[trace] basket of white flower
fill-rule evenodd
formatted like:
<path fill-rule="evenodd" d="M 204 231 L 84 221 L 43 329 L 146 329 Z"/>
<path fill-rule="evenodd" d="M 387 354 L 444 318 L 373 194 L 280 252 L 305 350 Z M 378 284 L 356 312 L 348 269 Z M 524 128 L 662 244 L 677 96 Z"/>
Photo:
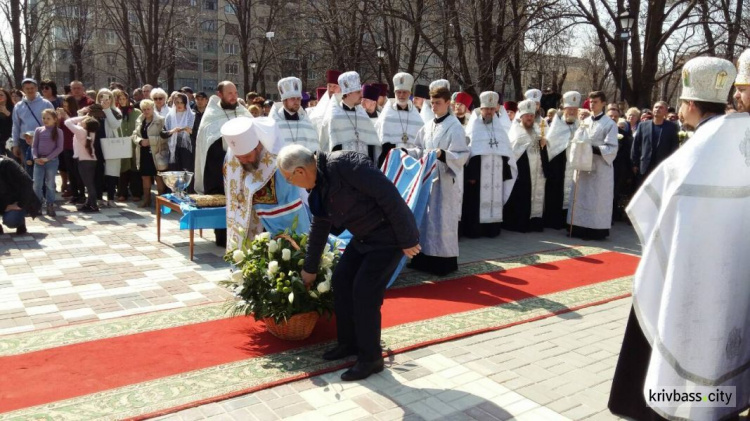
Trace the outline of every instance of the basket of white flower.
<path fill-rule="evenodd" d="M 333 315 L 333 292 L 331 286 L 332 273 L 341 256 L 338 249 L 327 244 L 322 257 L 317 278 L 308 290 L 301 277 L 307 247 L 308 235 L 295 233 L 296 223 L 291 228 L 273 237 L 267 232 L 247 239 L 225 255 L 225 260 L 232 263 L 233 269 L 230 279 L 221 283 L 234 292 L 235 299 L 230 303 L 231 314 L 238 315 L 252 316 L 257 320 L 263 320 L 271 333 L 282 339 L 297 340 L 304 339 L 310 335 L 320 315 Z"/>

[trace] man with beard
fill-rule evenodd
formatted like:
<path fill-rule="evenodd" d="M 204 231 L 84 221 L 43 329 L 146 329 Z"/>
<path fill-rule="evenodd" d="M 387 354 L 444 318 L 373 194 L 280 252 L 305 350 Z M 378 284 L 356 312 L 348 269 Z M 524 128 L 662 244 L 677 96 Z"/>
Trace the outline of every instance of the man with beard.
<path fill-rule="evenodd" d="M 736 108 L 737 112 L 744 113 L 750 112 L 750 49 L 746 49 L 739 57 L 737 67 L 738 71 L 738 75 L 734 84 L 736 90 L 734 97 L 736 104 Z"/>
<path fill-rule="evenodd" d="M 513 231 L 524 232 L 543 230 L 543 214 L 547 165 L 548 165 L 547 143 L 546 138 L 541 132 L 542 128 L 535 123 L 537 116 L 537 104 L 532 100 L 525 100 L 518 104 L 519 111 L 517 119 L 513 121 L 509 134 L 511 144 L 518 169 L 518 175 L 511 195 L 503 210 L 503 228 Z"/>
<path fill-rule="evenodd" d="M 612 220 L 614 174 L 612 165 L 618 150 L 618 126 L 612 119 L 605 116 L 604 109 L 606 97 L 602 91 L 594 91 L 589 94 L 590 104 L 592 115 L 584 121 L 592 149 L 593 154 L 592 171 L 579 171 L 573 184 L 574 198 L 570 206 L 567 221 L 572 227 L 572 235 L 583 239 L 602 240 L 608 236 Z"/>
<path fill-rule="evenodd" d="M 496 113 L 499 96 L 496 92 L 487 91 L 480 94 L 480 108 L 473 111 L 471 118 L 466 130 L 470 143 L 470 159 L 465 168 L 465 179 L 462 218 L 462 234 L 470 238 L 478 238 L 484 236 L 492 238 L 500 235 L 503 218 L 503 207 L 509 198 L 517 175 L 517 168 L 507 133 Z"/>
<path fill-rule="evenodd" d="M 736 71 L 730 61 L 712 57 L 698 57 L 688 61 L 682 69 L 681 80 L 680 111 L 686 123 L 696 128 L 694 136 L 653 171 L 630 202 L 627 211 L 643 247 L 643 253 L 633 283 L 633 302 L 613 379 L 608 407 L 612 413 L 627 419 L 646 420 L 662 419 L 733 420 L 748 408 L 750 399 L 747 338 L 750 337 L 750 285 L 747 281 L 750 265 L 748 258 L 747 215 L 750 204 L 750 135 L 750 118 L 745 112 L 722 116 Z M 675 406 L 654 400 L 654 391 L 679 386 L 689 391 L 706 393 L 718 390 L 733 390 L 732 404 L 706 405 L 693 401 L 684 401 Z M 741 68 L 740 84 L 748 83 L 747 70 Z"/>
<path fill-rule="evenodd" d="M 401 72 L 396 74 L 393 79 L 396 100 L 387 103 L 375 125 L 376 131 L 382 146 L 382 151 L 376 166 L 381 167 L 387 155 L 392 148 L 413 148 L 417 133 L 424 124 L 414 104 L 409 99 L 414 79 L 410 74 Z"/>
<path fill-rule="evenodd" d="M 514 101 L 507 101 L 503 103 L 503 107 L 506 111 L 508 115 L 508 117 L 511 122 L 515 120 L 516 115 L 518 111 L 518 103 Z"/>
<path fill-rule="evenodd" d="M 282 106 L 273 108 L 271 116 L 276 122 L 281 132 L 282 147 L 291 144 L 300 144 L 310 150 L 315 151 L 319 150 L 319 142 L 317 134 L 302 106 L 303 93 L 301 80 L 295 77 L 289 77 L 279 80 L 278 85 L 277 83 Z"/>
<path fill-rule="evenodd" d="M 238 96 L 236 87 L 231 81 L 222 81 L 217 88 L 217 93 L 210 98 L 199 127 L 196 141 L 195 170 L 195 191 L 202 194 L 225 194 L 224 187 L 223 167 L 228 143 L 221 137 L 221 127 L 228 121 L 240 117 L 252 118 L 249 112 L 238 104 Z M 222 247 L 226 246 L 226 229 L 217 229 L 215 232 L 217 245 Z"/>
<path fill-rule="evenodd" d="M 221 135 L 228 145 L 226 157 L 224 187 L 226 193 L 227 225 L 228 237 L 227 252 L 243 243 L 246 238 L 252 238 L 264 230 L 274 233 L 287 229 L 297 221 L 296 231 L 300 233 L 308 232 L 310 228 L 310 220 L 300 195 L 300 189 L 291 185 L 277 169 L 275 152 L 278 153 L 281 147 L 281 135 L 277 123 L 270 117 L 259 118 L 240 117 L 222 124 Z"/>
<path fill-rule="evenodd" d="M 541 102 L 542 94 L 541 90 L 537 89 L 529 89 L 524 93 L 525 100 L 530 100 L 534 102 L 536 107 L 535 116 L 535 124 L 540 125 L 543 119 L 542 114 L 543 110 L 541 108 Z"/>
<path fill-rule="evenodd" d="M 549 132 L 546 136 L 548 144 L 549 170 L 545 185 L 545 202 L 543 214 L 544 226 L 553 229 L 559 229 L 564 228 L 570 196 L 570 188 L 572 184 L 573 172 L 572 166 L 567 165 L 571 142 L 579 126 L 578 113 L 581 100 L 581 93 L 574 91 L 569 91 L 562 96 L 562 111 L 556 113 L 550 126 Z"/>
<path fill-rule="evenodd" d="M 469 119 L 468 111 L 473 101 L 471 95 L 465 92 L 459 92 L 456 94 L 455 101 L 454 111 L 456 117 L 464 128 L 468 125 Z"/>
<path fill-rule="evenodd" d="M 362 100 L 362 86 L 358 72 L 350 71 L 340 75 L 338 80 L 342 95 L 341 103 L 335 97 L 330 101 L 334 101 L 326 115 L 323 121 L 320 138 L 321 149 L 330 151 L 345 150 L 350 150 L 366 154 L 374 161 L 378 158 L 375 154 L 375 147 L 380 145 L 373 123 L 364 108 L 360 105 Z"/>

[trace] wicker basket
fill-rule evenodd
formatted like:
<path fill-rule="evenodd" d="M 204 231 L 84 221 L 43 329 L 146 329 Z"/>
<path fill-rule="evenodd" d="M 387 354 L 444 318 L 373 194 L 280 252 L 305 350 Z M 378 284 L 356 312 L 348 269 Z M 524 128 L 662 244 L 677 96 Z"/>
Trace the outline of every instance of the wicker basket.
<path fill-rule="evenodd" d="M 269 332 L 280 339 L 289 340 L 304 340 L 310 336 L 319 318 L 319 314 L 315 311 L 305 313 L 297 314 L 288 319 L 286 322 L 276 323 L 274 318 L 265 318 L 263 319 Z"/>

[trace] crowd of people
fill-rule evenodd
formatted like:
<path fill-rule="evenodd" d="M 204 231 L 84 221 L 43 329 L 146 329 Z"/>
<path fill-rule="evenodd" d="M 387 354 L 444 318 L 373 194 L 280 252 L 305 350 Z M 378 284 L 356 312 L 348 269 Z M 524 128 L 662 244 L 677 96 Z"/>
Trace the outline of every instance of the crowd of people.
<path fill-rule="evenodd" d="M 33 190 L 49 217 L 55 217 L 56 178 L 59 173 L 61 196 L 81 212 L 95 212 L 131 199 L 145 208 L 152 207 L 152 185 L 160 195 L 168 190 L 158 172 L 169 170 L 185 170 L 197 173 L 190 192 L 223 194 L 223 166 L 227 142 L 216 143 L 220 120 L 246 115 L 253 118 L 269 116 L 277 122 L 286 142 L 299 143 L 314 151 L 354 150 L 366 154 L 380 167 L 391 148 L 414 148 L 420 136 L 421 147 L 444 149 L 447 153 L 440 158 L 442 175 L 456 178 L 443 188 L 445 206 L 438 216 L 439 203 L 431 205 L 433 228 L 441 233 L 455 230 L 455 237 L 497 236 L 502 228 L 526 232 L 546 228 L 561 229 L 573 224 L 572 234 L 584 238 L 601 239 L 607 237 L 612 220 L 622 220 L 623 208 L 641 180 L 680 145 L 683 122 L 665 102 L 657 102 L 652 109 L 640 110 L 613 103 L 606 106 L 606 95 L 597 91 L 585 98 L 575 91 L 560 95 L 550 90 L 527 90 L 524 102 L 502 101 L 496 92 L 481 93 L 478 107 L 467 92 L 451 92 L 449 81 L 439 80 L 427 85 L 415 85 L 413 76 L 402 72 L 393 78 L 393 98 L 388 99 L 389 84 L 375 83 L 362 85 L 356 72 L 343 73 L 331 70 L 326 73 L 327 86 L 318 88 L 314 96 L 303 91 L 299 78 L 285 78 L 278 82 L 282 101 L 275 103 L 252 91 L 241 99 L 233 82 L 222 82 L 213 96 L 218 99 L 210 106 L 208 94 L 186 87 L 170 93 L 147 84 L 130 92 L 118 82 L 98 91 L 86 90 L 80 81 L 71 82 L 60 95 L 55 81 L 26 78 L 19 91 L 0 90 L 0 144 L 5 145 L 3 153 L 20 164 L 32 179 Z M 580 182 L 573 183 L 573 171 L 565 166 L 571 153 L 570 142 L 582 124 L 596 138 L 593 161 L 604 167 L 581 173 Z M 449 262 L 417 259 L 412 263 L 441 273 L 455 268 L 457 245 L 433 252 Z M 101 139 L 126 137 L 133 139 L 131 158 L 108 159 Z M 205 132 L 202 140 L 198 134 L 204 114 L 213 107 Z M 489 149 L 472 147 L 472 137 L 494 143 Z M 217 244 L 225 245 L 225 232 L 217 229 Z M 489 162 L 498 173 L 482 171 L 483 161 Z M 436 118 L 435 102 L 445 106 L 444 114 Z M 577 210 L 568 217 L 571 200 L 576 197 Z M 604 112 L 615 124 L 603 124 L 600 117 Z M 444 103 L 431 95 L 441 88 Z"/>

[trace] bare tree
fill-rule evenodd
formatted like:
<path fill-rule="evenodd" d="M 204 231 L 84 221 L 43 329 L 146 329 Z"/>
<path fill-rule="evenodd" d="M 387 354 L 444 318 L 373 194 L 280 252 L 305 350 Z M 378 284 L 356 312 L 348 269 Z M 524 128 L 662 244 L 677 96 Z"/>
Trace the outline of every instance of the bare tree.
<path fill-rule="evenodd" d="M 55 18 L 54 23 L 56 30 L 60 33 L 58 39 L 67 45 L 73 65 L 70 80 L 80 80 L 85 82 L 87 78 L 84 72 L 84 54 L 96 29 L 95 20 L 95 11 L 96 7 L 95 0 L 69 0 L 63 3 L 55 3 L 54 8 Z M 90 57 L 86 57 L 85 60 L 90 60 Z"/>
<path fill-rule="evenodd" d="M 630 0 L 630 7 L 636 14 L 637 18 L 631 31 L 630 50 L 631 54 L 628 66 L 624 69 L 620 62 L 626 47 L 615 35 L 623 30 L 617 17 L 625 10 L 624 0 L 617 0 L 615 4 L 607 0 L 572 0 L 572 5 L 577 11 L 582 21 L 591 26 L 595 31 L 598 46 L 604 54 L 604 58 L 616 80 L 620 81 L 624 72 L 631 71 L 630 81 L 626 81 L 624 88 L 625 97 L 629 103 L 641 107 L 648 106 L 651 102 L 653 92 L 658 76 L 659 57 L 665 46 L 676 32 L 696 24 L 694 11 L 699 0 L 650 0 L 644 3 L 640 0 Z"/>
<path fill-rule="evenodd" d="M 128 80 L 136 77 L 143 82 L 157 85 L 164 70 L 174 65 L 176 44 L 175 39 L 179 25 L 186 14 L 185 8 L 189 5 L 189 0 L 181 0 L 173 2 L 158 0 L 104 0 L 103 10 L 106 14 L 108 22 L 119 38 L 129 59 L 127 64 L 134 67 L 128 73 Z M 216 32 L 218 22 L 214 20 L 201 22 L 201 30 Z"/>
<path fill-rule="evenodd" d="M 51 30 L 50 19 L 51 15 L 49 3 L 26 0 L 0 0 L 0 19 L 4 20 L 10 24 L 10 40 L 0 40 L 0 70 L 10 85 L 19 86 L 26 75 L 33 75 L 38 78 L 41 76 L 41 66 L 43 58 L 41 53 L 49 37 Z"/>

